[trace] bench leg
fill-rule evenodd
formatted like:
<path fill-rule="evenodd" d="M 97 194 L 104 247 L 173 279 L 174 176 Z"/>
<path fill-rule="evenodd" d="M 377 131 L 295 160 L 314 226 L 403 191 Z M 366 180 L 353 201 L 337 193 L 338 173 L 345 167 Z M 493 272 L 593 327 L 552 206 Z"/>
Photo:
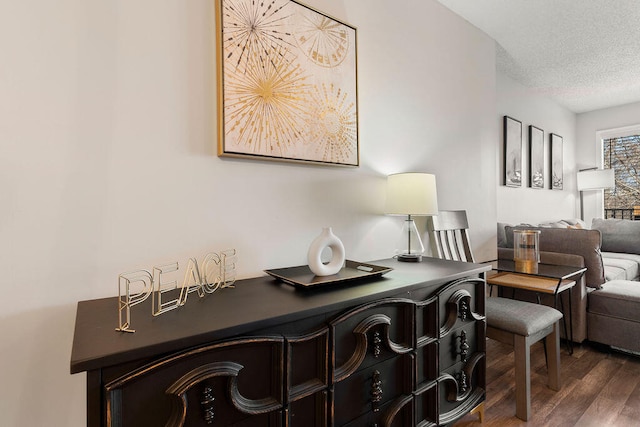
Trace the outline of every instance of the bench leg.
<path fill-rule="evenodd" d="M 531 413 L 531 398 L 530 375 L 530 345 L 527 337 L 518 335 L 514 335 L 515 376 L 516 400 L 516 415 L 520 420 L 528 421 Z"/>
<path fill-rule="evenodd" d="M 556 322 L 553 327 L 553 331 L 545 337 L 548 378 L 548 386 L 553 390 L 558 391 L 561 387 L 560 364 L 560 351 L 559 322 Z"/>

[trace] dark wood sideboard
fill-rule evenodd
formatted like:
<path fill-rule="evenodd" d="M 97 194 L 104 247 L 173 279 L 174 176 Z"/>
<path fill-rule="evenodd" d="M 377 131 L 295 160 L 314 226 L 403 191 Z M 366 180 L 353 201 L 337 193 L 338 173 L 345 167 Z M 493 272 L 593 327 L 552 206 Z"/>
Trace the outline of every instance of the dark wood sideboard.
<path fill-rule="evenodd" d="M 132 309 L 133 334 L 117 332 L 117 297 L 78 302 L 70 373 L 87 372 L 87 426 L 280 426 L 301 427 L 324 426 L 426 426 L 451 424 L 485 401 L 485 284 L 483 277 L 489 266 L 426 258 L 422 263 L 401 263 L 391 259 L 370 262 L 395 269 L 382 277 L 309 289 L 298 289 L 267 276 L 236 281 L 235 288 L 220 290 L 202 299 L 190 298 L 185 306 L 153 318 L 150 299 Z"/>

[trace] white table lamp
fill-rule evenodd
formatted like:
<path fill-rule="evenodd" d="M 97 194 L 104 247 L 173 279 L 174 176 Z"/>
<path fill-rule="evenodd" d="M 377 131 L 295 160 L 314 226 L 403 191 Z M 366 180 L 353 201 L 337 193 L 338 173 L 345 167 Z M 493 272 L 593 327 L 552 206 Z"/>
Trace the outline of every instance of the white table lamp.
<path fill-rule="evenodd" d="M 422 216 L 437 215 L 438 211 L 436 184 L 435 175 L 424 173 L 401 173 L 387 176 L 387 200 L 386 213 L 390 215 L 407 215 L 402 231 L 402 235 L 396 247 L 396 253 L 398 261 L 411 262 L 421 262 L 424 251 L 423 243 L 412 216 Z"/>

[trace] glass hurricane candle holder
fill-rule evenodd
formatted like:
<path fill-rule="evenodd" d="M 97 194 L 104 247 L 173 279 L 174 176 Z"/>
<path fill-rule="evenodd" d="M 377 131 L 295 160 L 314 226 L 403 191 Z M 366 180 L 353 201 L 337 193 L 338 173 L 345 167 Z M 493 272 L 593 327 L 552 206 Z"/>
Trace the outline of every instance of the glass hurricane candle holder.
<path fill-rule="evenodd" d="M 526 273 L 537 273 L 538 269 L 538 264 L 540 260 L 539 247 L 539 240 L 540 230 L 514 230 L 514 258 L 516 271 Z"/>

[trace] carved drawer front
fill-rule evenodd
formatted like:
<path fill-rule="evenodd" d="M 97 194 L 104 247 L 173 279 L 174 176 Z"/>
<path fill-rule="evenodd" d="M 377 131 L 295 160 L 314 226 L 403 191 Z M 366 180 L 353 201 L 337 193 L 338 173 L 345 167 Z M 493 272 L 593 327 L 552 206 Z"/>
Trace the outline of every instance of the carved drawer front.
<path fill-rule="evenodd" d="M 438 416 L 438 389 L 437 382 L 432 382 L 427 385 L 418 389 L 418 390 L 415 394 L 415 398 L 416 426 L 429 426 L 437 424 Z"/>
<path fill-rule="evenodd" d="M 284 353 L 283 338 L 273 337 L 261 337 L 235 340 L 185 351 L 150 364 L 123 376 L 105 386 L 105 394 L 107 413 L 107 425 L 127 427 L 152 426 L 241 426 L 245 427 L 260 426 L 281 426 L 284 415 L 283 401 Z"/>
<path fill-rule="evenodd" d="M 415 303 L 411 300 L 401 299 L 385 299 L 372 304 L 364 305 L 350 311 L 331 322 L 332 336 L 332 382 L 339 382 L 359 369 L 374 365 L 382 361 L 413 350 L 415 339 L 413 335 Z"/>
<path fill-rule="evenodd" d="M 484 388 L 486 374 L 485 369 L 485 353 L 475 353 L 465 362 L 460 362 L 454 365 L 442 373 L 438 380 L 439 400 L 439 424 L 445 424 L 457 419 L 462 416 L 475 407 L 479 403 L 484 400 L 485 391 Z"/>
<path fill-rule="evenodd" d="M 286 337 L 287 361 L 287 378 L 288 400 L 289 402 L 327 388 L 328 384 L 328 378 L 329 330 L 327 326 L 315 332 L 307 335 L 296 337 Z"/>
<path fill-rule="evenodd" d="M 453 331 L 475 321 L 484 321 L 485 317 L 484 296 L 485 282 L 480 279 L 468 279 L 447 285 L 439 294 L 439 304 L 440 338 L 443 338 Z"/>
<path fill-rule="evenodd" d="M 399 410 L 397 405 L 390 405 L 384 412 L 383 408 L 390 402 L 403 402 L 408 396 L 410 399 L 413 389 L 412 379 L 415 362 L 413 354 L 406 354 L 385 361 L 367 368 L 359 370 L 344 380 L 334 385 L 333 402 L 334 425 L 341 426 L 365 414 L 384 417 L 390 416 Z"/>
<path fill-rule="evenodd" d="M 327 417 L 328 413 L 328 390 L 323 390 L 290 403 L 287 413 L 287 427 L 323 427 L 329 425 Z"/>
<path fill-rule="evenodd" d="M 286 355 L 287 363 L 286 376 L 288 409 L 287 414 L 288 426 L 295 427 L 327 426 L 328 396 L 328 378 L 329 330 L 327 326 L 315 332 L 304 336 L 286 338 Z"/>
<path fill-rule="evenodd" d="M 380 411 L 376 412 L 369 412 L 343 426 L 346 427 L 414 427 L 413 416 L 413 396 L 402 396 L 392 401 L 387 403 L 381 407 Z"/>
<path fill-rule="evenodd" d="M 439 337 L 438 301 L 437 297 L 433 297 L 427 300 L 418 302 L 416 305 L 416 325 L 417 345 L 421 346 L 431 341 L 437 340 Z"/>
<path fill-rule="evenodd" d="M 439 343 L 435 341 L 433 341 L 417 349 L 416 354 L 416 361 L 417 365 L 416 374 L 416 383 L 418 388 L 426 387 L 427 383 L 432 383 L 436 381 L 439 375 L 438 365 Z"/>
<path fill-rule="evenodd" d="M 484 323 L 480 321 L 465 324 L 461 327 L 453 330 L 440 340 L 439 349 L 440 370 L 445 370 L 456 363 L 465 362 L 471 358 L 475 353 L 483 351 L 483 347 L 478 347 L 478 337 L 484 337 Z"/>

